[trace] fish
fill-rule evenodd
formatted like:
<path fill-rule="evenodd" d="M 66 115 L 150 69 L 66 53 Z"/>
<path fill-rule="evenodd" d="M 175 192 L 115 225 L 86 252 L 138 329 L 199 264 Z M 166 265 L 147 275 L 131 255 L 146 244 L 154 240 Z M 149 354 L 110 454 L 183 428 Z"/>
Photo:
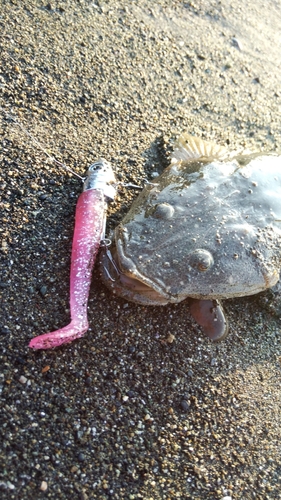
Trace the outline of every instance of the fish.
<path fill-rule="evenodd" d="M 105 236 L 106 212 L 108 202 L 114 199 L 116 192 L 116 180 L 110 163 L 104 159 L 100 159 L 89 167 L 86 176 L 83 187 L 83 191 L 77 201 L 75 217 L 75 224 L 72 247 L 70 278 L 70 304 L 71 322 L 66 326 L 58 330 L 37 336 L 30 341 L 29 347 L 36 350 L 54 348 L 64 344 L 69 343 L 78 338 L 83 336 L 89 327 L 87 315 L 87 306 L 93 268 L 100 245 Z"/>
<path fill-rule="evenodd" d="M 162 305 L 179 302 L 188 299 L 190 313 L 212 342 L 222 340 L 228 335 L 229 325 L 223 307 L 223 300 L 256 294 L 274 286 L 279 280 L 281 257 L 281 156 L 274 152 L 229 151 L 226 147 L 193 136 L 184 131 L 176 142 L 170 164 L 153 182 L 146 185 L 112 235 L 112 246 L 101 250 L 99 263 L 102 280 L 117 295 L 134 302 L 145 305 Z"/>

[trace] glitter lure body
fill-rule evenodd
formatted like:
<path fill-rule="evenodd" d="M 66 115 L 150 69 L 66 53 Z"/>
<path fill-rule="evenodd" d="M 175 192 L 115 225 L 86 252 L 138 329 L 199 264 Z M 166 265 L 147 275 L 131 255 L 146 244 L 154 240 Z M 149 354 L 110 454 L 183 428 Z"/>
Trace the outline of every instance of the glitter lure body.
<path fill-rule="evenodd" d="M 115 178 L 110 164 L 106 160 L 101 159 L 89 167 L 86 178 L 84 182 L 83 192 L 79 197 L 76 207 L 75 222 L 75 226 L 72 247 L 70 278 L 70 306 L 71 320 L 70 324 L 58 330 L 38 336 L 32 339 L 28 347 L 35 349 L 47 349 L 56 347 L 70 342 L 82 336 L 88 330 L 87 307 L 89 293 L 91 281 L 92 271 L 100 244 L 104 237 L 106 218 L 106 213 L 108 201 L 113 200 L 116 192 L 115 187 Z"/>

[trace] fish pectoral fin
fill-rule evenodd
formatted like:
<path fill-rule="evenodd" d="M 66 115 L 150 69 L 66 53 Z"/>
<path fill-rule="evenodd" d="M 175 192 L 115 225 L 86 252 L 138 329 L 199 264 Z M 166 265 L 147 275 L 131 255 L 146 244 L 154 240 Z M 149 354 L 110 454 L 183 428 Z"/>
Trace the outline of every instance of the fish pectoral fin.
<path fill-rule="evenodd" d="M 222 159 L 229 154 L 228 149 L 215 143 L 203 140 L 201 138 L 195 137 L 185 132 L 180 135 L 175 144 L 174 149 L 172 156 L 172 162 L 175 162 L 181 160 L 185 162 L 204 157 Z"/>
<path fill-rule="evenodd" d="M 224 314 L 223 308 L 220 302 L 216 300 L 189 299 L 189 303 L 190 313 L 195 320 L 202 328 L 205 334 L 213 341 L 219 341 L 224 339 L 228 334 L 228 322 Z"/>

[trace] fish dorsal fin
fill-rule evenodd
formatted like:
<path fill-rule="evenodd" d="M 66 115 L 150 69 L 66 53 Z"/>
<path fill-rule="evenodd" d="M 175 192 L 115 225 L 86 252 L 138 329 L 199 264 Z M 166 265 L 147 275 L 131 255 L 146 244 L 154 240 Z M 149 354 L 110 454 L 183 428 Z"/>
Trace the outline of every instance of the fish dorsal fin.
<path fill-rule="evenodd" d="M 189 161 L 203 157 L 221 159 L 225 157 L 229 154 L 228 150 L 224 147 L 212 142 L 206 141 L 191 135 L 185 132 L 180 135 L 175 144 L 174 149 L 172 156 L 172 162 L 176 162 L 180 160 L 185 161 Z"/>

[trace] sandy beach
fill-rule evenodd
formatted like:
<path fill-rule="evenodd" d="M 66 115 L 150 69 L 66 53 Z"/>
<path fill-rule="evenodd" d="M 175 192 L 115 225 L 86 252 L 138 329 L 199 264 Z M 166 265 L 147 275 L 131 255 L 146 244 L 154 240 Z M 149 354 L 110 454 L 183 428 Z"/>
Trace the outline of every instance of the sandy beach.
<path fill-rule="evenodd" d="M 117 298 L 102 283 L 96 267 L 89 301 L 89 330 L 83 338 L 58 349 L 34 352 L 27 347 L 31 338 L 69 323 L 69 267 L 76 201 L 83 188 L 80 179 L 52 162 L 42 148 L 82 176 L 99 156 L 109 160 L 119 181 L 141 185 L 167 166 L 174 139 L 183 131 L 229 147 L 281 152 L 281 13 L 278 1 L 220 2 L 168 0 L 94 0 L 1 0 L 0 137 L 0 280 L 1 400 L 0 495 L 3 500 L 57 499 L 230 500 L 272 500 L 281 498 L 281 365 L 280 292 L 267 291 L 260 295 L 224 301 L 230 327 L 229 337 L 221 343 L 211 344 L 191 317 L 186 302 L 160 307 L 145 307 Z M 138 191 L 121 187 L 116 200 L 109 207 L 108 232 L 124 217 Z M 25 134 L 21 124 L 41 145 Z"/>

